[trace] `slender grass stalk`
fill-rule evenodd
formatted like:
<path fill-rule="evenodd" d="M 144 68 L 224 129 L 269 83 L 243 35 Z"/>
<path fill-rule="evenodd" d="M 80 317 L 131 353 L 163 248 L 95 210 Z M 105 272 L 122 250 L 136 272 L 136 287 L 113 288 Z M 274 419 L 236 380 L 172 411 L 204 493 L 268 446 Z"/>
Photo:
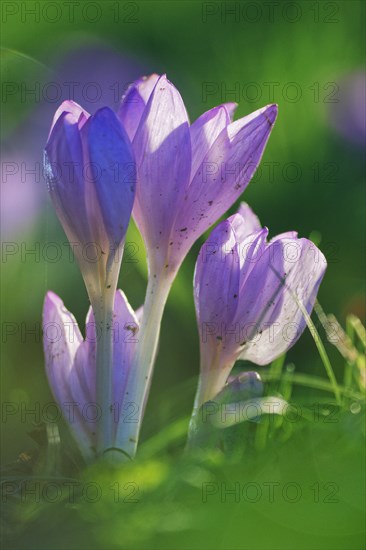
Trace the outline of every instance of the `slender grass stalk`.
<path fill-rule="evenodd" d="M 306 309 L 303 305 L 299 299 L 298 302 L 299 306 L 303 314 L 314 341 L 317 347 L 320 356 L 333 389 L 337 404 L 341 406 L 342 402 L 338 384 L 335 375 L 328 356 L 323 343 L 317 330 L 308 313 Z"/>
<path fill-rule="evenodd" d="M 328 392 L 334 393 L 334 387 L 330 382 L 319 377 L 314 376 L 301 373 L 291 374 L 286 375 L 287 380 L 293 384 Z M 365 395 L 361 393 L 352 390 L 343 386 L 338 385 L 338 387 L 340 394 L 355 400 L 365 400 Z M 261 376 L 264 381 L 272 379 L 268 373 L 262 373 Z"/>
<path fill-rule="evenodd" d="M 347 319 L 349 328 L 350 327 L 352 327 L 352 329 L 356 334 L 360 341 L 362 345 L 364 350 L 366 350 L 366 330 L 364 326 L 362 324 L 359 318 L 354 315 L 350 314 Z"/>
<path fill-rule="evenodd" d="M 356 368 L 357 368 L 355 362 L 350 360 L 346 359 L 345 364 L 345 368 L 343 382 L 346 387 L 351 387 Z M 355 340 L 355 332 L 353 324 L 350 321 L 349 315 L 346 320 L 346 333 L 349 339 L 352 346 L 354 346 Z"/>

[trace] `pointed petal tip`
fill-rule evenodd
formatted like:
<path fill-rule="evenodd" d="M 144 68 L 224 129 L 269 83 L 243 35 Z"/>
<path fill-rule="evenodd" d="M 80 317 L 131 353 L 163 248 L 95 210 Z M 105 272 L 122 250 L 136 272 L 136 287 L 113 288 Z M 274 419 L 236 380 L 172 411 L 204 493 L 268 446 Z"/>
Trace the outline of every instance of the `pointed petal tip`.
<path fill-rule="evenodd" d="M 276 104 L 270 104 L 258 109 L 252 113 L 243 118 L 249 121 L 256 119 L 260 117 L 265 117 L 271 127 L 274 123 L 276 119 L 278 112 L 278 105 Z"/>
<path fill-rule="evenodd" d="M 44 305 L 63 305 L 63 301 L 61 299 L 57 294 L 50 290 L 48 292 L 47 290 L 44 300 Z"/>
<path fill-rule="evenodd" d="M 62 112 L 69 112 L 71 113 L 83 111 L 83 108 L 76 102 L 72 100 L 64 100 L 59 107 L 57 111 Z"/>
<path fill-rule="evenodd" d="M 238 211 L 237 209 L 237 214 L 239 214 L 244 218 L 246 218 L 246 216 L 254 217 L 254 215 L 256 219 L 258 219 L 252 208 L 251 208 L 247 202 L 243 201 L 242 200 L 239 204 Z"/>
<path fill-rule="evenodd" d="M 153 80 L 158 80 L 162 75 L 159 74 L 155 72 L 154 72 L 149 75 L 146 75 L 142 77 L 143 82 L 144 81 Z"/>
<path fill-rule="evenodd" d="M 116 114 L 110 107 L 106 106 L 104 106 L 97 110 L 94 115 L 90 117 L 91 121 L 100 120 L 110 121 L 114 122 L 118 122 L 119 127 L 121 124 Z"/>
<path fill-rule="evenodd" d="M 79 104 L 72 100 L 64 100 L 57 110 L 54 117 L 53 126 L 59 117 L 63 114 L 69 114 L 72 116 L 73 122 L 77 122 L 82 114 L 87 113 Z"/>
<path fill-rule="evenodd" d="M 278 113 L 278 104 L 270 104 L 264 108 L 264 113 L 270 125 L 273 125 L 277 117 Z"/>
<path fill-rule="evenodd" d="M 64 124 L 69 125 L 73 125 L 77 124 L 80 130 L 91 115 L 86 111 L 77 103 L 71 100 L 65 100 L 59 107 L 55 112 L 48 136 L 47 145 L 50 141 L 54 133 L 61 129 Z"/>
<path fill-rule="evenodd" d="M 166 73 L 164 73 L 160 75 L 157 75 L 158 78 L 157 78 L 155 83 L 154 90 L 156 90 L 158 89 L 158 85 L 164 85 L 168 86 L 172 88 L 180 93 L 178 89 L 172 81 L 168 78 Z"/>
<path fill-rule="evenodd" d="M 53 318 L 59 312 L 61 308 L 65 309 L 64 303 L 60 297 L 52 291 L 47 291 L 44 299 L 43 308 L 43 320 L 45 323 L 49 319 Z"/>
<path fill-rule="evenodd" d="M 126 295 L 121 289 L 117 289 L 116 291 L 115 298 L 115 306 L 119 303 L 120 305 L 123 304 L 129 312 L 132 317 L 136 316 L 135 312 L 130 304 L 128 299 Z"/>
<path fill-rule="evenodd" d="M 234 102 L 226 102 L 228 103 L 224 103 L 223 106 L 226 110 L 229 117 L 230 121 L 233 121 L 235 112 L 238 106 L 238 103 Z"/>

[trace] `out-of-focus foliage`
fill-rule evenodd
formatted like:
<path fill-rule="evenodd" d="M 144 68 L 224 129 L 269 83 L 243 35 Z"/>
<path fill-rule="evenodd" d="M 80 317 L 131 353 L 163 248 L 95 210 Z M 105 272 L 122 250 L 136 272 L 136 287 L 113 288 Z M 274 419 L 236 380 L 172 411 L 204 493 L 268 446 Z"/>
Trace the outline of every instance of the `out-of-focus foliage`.
<path fill-rule="evenodd" d="M 361 1 L 273 3 L 273 12 L 262 3 L 173 1 L 97 2 L 102 14 L 94 23 L 92 8 L 87 12 L 77 2 L 72 23 L 65 2 L 13 2 L 15 13 L 3 11 L 2 54 L 2 160 L 26 160 L 29 168 L 40 162 L 52 115 L 61 100 L 68 97 L 66 81 L 97 83 L 103 95 L 93 102 L 77 85 L 75 99 L 92 111 L 104 102 L 114 108 L 129 81 L 142 73 L 165 72 L 181 91 L 192 120 L 221 101 L 239 101 L 238 118 L 272 101 L 279 103 L 279 116 L 259 170 L 244 196 L 273 235 L 292 228 L 316 241 L 328 259 L 328 269 L 319 293 L 319 302 L 345 326 L 346 315 L 352 312 L 363 320 L 365 314 L 364 271 L 364 155 L 362 145 L 338 130 L 343 108 L 349 109 L 348 80 L 363 70 L 365 4 Z M 141 459 L 122 472 L 92 471 L 82 474 L 103 484 L 139 479 L 146 488 L 139 504 L 114 504 L 112 491 L 95 505 L 73 503 L 6 509 L 12 521 L 19 510 L 34 521 L 22 523 L 28 548 L 84 547 L 89 548 L 274 548 L 307 548 L 361 548 L 361 519 L 362 411 L 349 412 L 354 400 L 350 396 L 337 415 L 338 423 L 315 423 L 303 419 L 287 442 L 284 426 L 268 432 L 264 421 L 254 426 L 258 438 L 242 448 L 249 451 L 228 466 L 220 454 L 179 459 L 194 395 L 198 363 L 198 341 L 192 295 L 193 266 L 203 239 L 190 252 L 174 285 L 163 321 L 160 349 L 142 436 Z M 44 405 L 52 400 L 45 380 L 40 328 L 42 301 L 47 289 L 56 291 L 82 324 L 88 305 L 82 280 L 48 200 L 42 175 L 36 178 L 38 208 L 33 208 L 30 220 L 24 213 L 22 185 L 34 184 L 35 177 L 19 175 L 19 201 L 3 202 L 24 222 L 3 233 L 1 296 L 2 347 L 1 375 L 3 401 L 14 405 L 2 424 L 4 462 L 13 462 L 19 454 L 38 447 L 29 435 L 35 421 L 44 420 Z M 325 371 L 309 332 L 288 355 L 286 364 L 296 364 L 296 390 L 289 396 L 284 376 L 275 391 L 296 403 L 334 402 Z M 305 496 L 297 503 L 262 500 L 257 503 L 221 501 L 219 492 L 202 504 L 202 482 L 229 483 L 298 482 Z M 144 300 L 146 267 L 143 244 L 132 223 L 119 283 L 135 308 Z M 348 362 L 355 373 L 362 360 L 343 356 L 324 338 L 324 345 L 340 385 L 350 385 Z M 62 16 L 54 23 L 51 8 L 38 17 L 21 11 L 33 4 L 57 4 Z M 329 483 L 338 484 L 337 503 L 323 502 L 332 489 Z M 240 5 L 239 16 L 222 12 L 231 5 Z M 355 330 L 348 335 L 362 353 Z M 320 502 L 313 501 L 316 482 L 320 488 Z M 252 424 L 245 427 L 247 436 L 254 429 Z M 7 192 L 3 174 L 1 193 Z M 324 337 L 318 318 L 314 321 Z M 37 411 L 26 415 L 27 408 Z"/>

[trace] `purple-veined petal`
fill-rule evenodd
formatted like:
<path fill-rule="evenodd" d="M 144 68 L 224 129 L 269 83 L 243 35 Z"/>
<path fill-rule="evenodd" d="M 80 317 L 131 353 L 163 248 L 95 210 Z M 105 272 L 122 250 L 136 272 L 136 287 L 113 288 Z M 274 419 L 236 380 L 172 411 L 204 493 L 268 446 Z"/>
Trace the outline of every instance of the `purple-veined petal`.
<path fill-rule="evenodd" d="M 197 238 L 215 222 L 237 199 L 245 189 L 258 165 L 267 142 L 277 114 L 277 105 L 270 105 L 228 125 L 220 134 L 210 149 L 190 185 L 181 207 L 175 223 L 172 238 L 174 245 L 172 252 L 173 263 L 179 264 Z M 184 233 L 181 228 L 187 228 Z"/>
<path fill-rule="evenodd" d="M 138 183 L 135 203 L 133 213 L 136 222 L 147 246 L 150 258 L 156 258 L 156 263 L 160 268 L 165 260 L 172 226 L 189 181 L 191 162 L 191 150 L 188 117 L 181 96 L 174 86 L 163 75 L 158 81 L 151 95 L 143 115 L 133 143 L 136 159 L 138 174 Z"/>
<path fill-rule="evenodd" d="M 217 226 L 201 249 L 196 264 L 194 279 L 194 291 L 196 313 L 200 335 L 201 355 L 202 364 L 209 368 L 213 362 L 217 347 L 226 346 L 225 336 L 230 327 L 236 311 L 239 297 L 239 289 L 240 267 L 235 234 L 229 221 L 224 221 Z"/>
<path fill-rule="evenodd" d="M 190 131 L 192 152 L 192 158 L 191 179 L 193 178 L 213 143 L 221 132 L 230 122 L 230 116 L 225 106 L 221 105 L 210 110 L 201 115 L 190 127 Z"/>
<path fill-rule="evenodd" d="M 297 300 L 299 299 L 310 315 L 313 307 L 318 289 L 326 268 L 326 261 L 323 255 L 312 242 L 306 239 L 292 239 L 284 238 L 269 245 L 260 259 L 251 272 L 241 293 L 241 298 L 238 309 L 237 318 L 241 325 L 246 343 L 240 357 L 261 365 L 267 364 L 290 348 L 300 337 L 306 325 Z"/>
<path fill-rule="evenodd" d="M 88 288 L 89 293 L 99 292 L 104 281 L 100 280 L 101 272 L 106 277 L 117 254 L 117 269 L 120 261 L 120 254 L 117 250 L 123 242 L 131 214 L 134 199 L 136 176 L 136 170 L 132 146 L 127 135 L 116 116 L 109 108 L 99 109 L 95 115 L 91 116 L 75 103 L 69 101 L 63 103 L 57 112 L 45 150 L 45 169 L 48 181 L 50 194 L 58 216 L 71 243 L 77 245 L 74 250 Z"/>
<path fill-rule="evenodd" d="M 268 233 L 267 227 L 262 229 L 258 218 L 246 203 L 241 203 L 238 212 L 229 218 L 229 220 L 233 227 L 238 244 L 238 250 L 240 261 L 240 289 L 242 289 L 249 274 L 253 267 L 265 250 Z"/>
<path fill-rule="evenodd" d="M 238 248 L 240 260 L 240 290 L 243 288 L 250 273 L 265 251 L 267 245 L 266 241 L 268 234 L 268 228 L 264 228 L 248 236 L 242 241 L 238 243 Z"/>
<path fill-rule="evenodd" d="M 51 390 L 55 399 L 63 413 L 86 457 L 92 456 L 93 439 L 90 426 L 83 420 L 82 411 L 85 395 L 72 374 L 75 357 L 82 342 L 82 337 L 74 317 L 65 307 L 61 299 L 52 292 L 48 292 L 45 299 L 43 313 L 43 337 L 46 371 Z"/>
<path fill-rule="evenodd" d="M 131 84 L 122 99 L 120 107 L 119 106 L 118 116 L 124 127 L 131 141 L 132 141 L 135 135 L 147 103 L 152 92 L 159 78 L 158 74 L 153 74 L 148 77 L 144 77 Z"/>
<path fill-rule="evenodd" d="M 84 127 L 87 134 L 89 157 L 98 204 L 98 208 L 88 212 L 90 222 L 97 225 L 99 210 L 102 217 L 103 225 L 112 247 L 118 247 L 124 239 L 130 218 L 135 195 L 136 173 L 132 146 L 127 135 L 113 111 L 107 107 L 97 111 Z"/>

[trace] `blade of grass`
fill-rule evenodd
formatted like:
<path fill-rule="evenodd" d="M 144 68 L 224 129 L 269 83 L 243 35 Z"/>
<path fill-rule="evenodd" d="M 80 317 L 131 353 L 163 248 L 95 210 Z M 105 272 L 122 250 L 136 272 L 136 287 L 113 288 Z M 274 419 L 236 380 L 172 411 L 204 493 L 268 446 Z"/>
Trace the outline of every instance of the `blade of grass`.
<path fill-rule="evenodd" d="M 332 385 L 333 391 L 338 405 L 341 406 L 342 404 L 341 394 L 339 390 L 338 384 L 332 367 L 324 346 L 319 334 L 306 309 L 300 299 L 296 295 L 291 288 L 287 286 L 285 279 L 272 267 L 272 269 L 282 283 L 291 294 L 294 299 L 298 305 L 301 311 L 304 316 L 306 323 L 310 331 L 314 341 L 316 345 L 324 366 L 327 374 Z"/>
<path fill-rule="evenodd" d="M 347 321 L 349 326 L 351 326 L 354 331 L 357 335 L 365 351 L 366 349 L 366 330 L 359 318 L 352 314 L 348 316 Z"/>
<path fill-rule="evenodd" d="M 324 391 L 334 393 L 334 389 L 332 384 L 328 381 L 319 377 L 314 376 L 301 373 L 294 374 L 287 374 L 287 380 L 294 384 L 310 388 Z M 349 398 L 357 400 L 365 400 L 365 395 L 361 393 L 351 390 L 343 386 L 337 386 L 341 394 Z M 270 374 L 265 372 L 260 374 L 264 381 L 270 381 Z"/>

